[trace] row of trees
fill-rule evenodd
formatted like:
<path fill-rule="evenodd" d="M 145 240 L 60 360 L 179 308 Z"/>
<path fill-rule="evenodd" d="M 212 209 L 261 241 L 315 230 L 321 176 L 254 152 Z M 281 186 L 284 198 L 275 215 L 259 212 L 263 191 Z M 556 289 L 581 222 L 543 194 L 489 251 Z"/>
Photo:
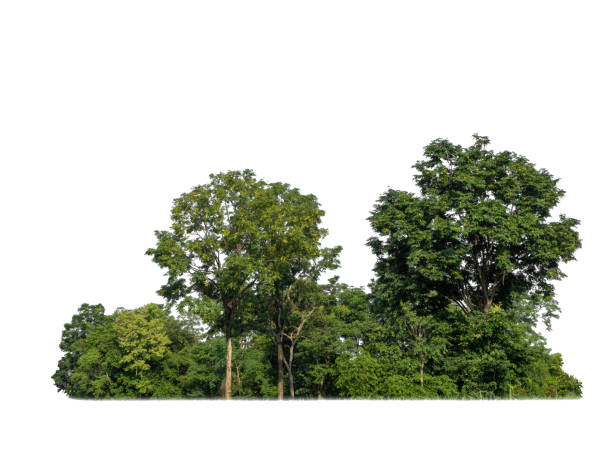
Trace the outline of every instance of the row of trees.
<path fill-rule="evenodd" d="M 559 264 L 571 260 L 580 243 L 574 219 L 550 216 L 563 193 L 552 176 L 514 153 L 488 151 L 488 138 L 475 136 L 475 144 L 466 148 L 438 139 L 425 148 L 425 159 L 415 164 L 420 195 L 392 189 L 381 196 L 369 219 L 377 235 L 367 242 L 377 258 L 370 295 L 333 279 L 321 283 L 322 273 L 337 268 L 341 247 L 322 247 L 327 231 L 320 226 L 323 213 L 314 195 L 304 195 L 287 184 L 259 181 L 251 170 L 211 175 L 209 181 L 174 200 L 171 228 L 156 232 L 157 244 L 146 252 L 166 271 L 167 281 L 159 291 L 168 303 L 105 315 L 102 306 L 83 305 L 63 333 L 60 347 L 65 353 L 53 378 L 58 388 L 75 397 L 233 397 L 329 397 L 556 397 L 581 396 L 581 383 L 561 369 L 561 356 L 550 353 L 536 327 L 540 321 L 548 327 L 559 311 L 552 282 L 564 277 Z"/>

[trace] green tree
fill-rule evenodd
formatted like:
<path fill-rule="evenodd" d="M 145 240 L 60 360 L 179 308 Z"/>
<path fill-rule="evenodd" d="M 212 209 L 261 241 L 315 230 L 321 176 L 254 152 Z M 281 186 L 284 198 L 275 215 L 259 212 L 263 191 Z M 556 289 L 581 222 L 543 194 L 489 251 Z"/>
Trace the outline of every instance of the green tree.
<path fill-rule="evenodd" d="M 247 170 L 240 172 L 234 171 L 211 176 L 210 184 L 197 187 L 175 200 L 172 212 L 172 225 L 170 231 L 156 231 L 158 245 L 146 251 L 162 267 L 167 268 L 168 281 L 159 292 L 182 310 L 195 312 L 214 329 L 222 329 L 226 339 L 226 356 L 225 397 L 231 399 L 232 364 L 232 338 L 234 329 L 239 325 L 247 329 L 245 307 L 253 305 L 254 291 L 280 291 L 301 273 L 311 273 L 337 251 L 320 249 L 320 239 L 327 233 L 318 226 L 322 213 L 314 196 L 301 194 L 287 185 L 278 183 L 269 184 L 256 179 L 252 171 Z M 278 366 L 282 373 L 282 357 Z"/>
<path fill-rule="evenodd" d="M 449 311 L 446 319 L 450 325 L 448 338 L 452 345 L 440 370 L 451 376 L 456 383 L 463 398 L 494 398 L 508 396 L 509 388 L 524 379 L 526 370 L 536 357 L 533 346 L 542 338 L 531 330 L 530 324 L 520 321 L 514 311 L 505 311 L 495 306 L 488 314 L 477 310 L 468 315 L 455 311 Z"/>
<path fill-rule="evenodd" d="M 319 204 L 315 196 L 301 194 L 298 189 L 282 183 L 270 183 L 265 189 L 257 203 L 257 208 L 262 209 L 260 230 L 264 236 L 260 242 L 261 257 L 267 260 L 267 272 L 266 281 L 258 284 L 259 306 L 262 310 L 257 312 L 260 317 L 266 317 L 275 340 L 277 349 L 277 391 L 279 400 L 283 398 L 284 390 L 284 365 L 289 375 L 290 395 L 294 397 L 292 368 L 293 352 L 295 344 L 313 305 L 305 301 L 305 285 L 316 286 L 316 281 L 324 270 L 337 268 L 341 247 L 327 248 L 321 247 L 321 241 L 328 233 L 320 224 L 324 211 L 319 208 Z M 290 355 L 288 361 L 284 354 L 283 341 L 287 341 Z"/>
<path fill-rule="evenodd" d="M 104 308 L 101 304 L 93 305 L 85 303 L 79 307 L 77 314 L 73 315 L 72 319 L 70 323 L 65 324 L 60 344 L 60 349 L 65 353 L 58 363 L 58 369 L 52 377 L 58 390 L 73 393 L 76 389 L 72 387 L 72 377 L 76 364 L 84 352 L 83 341 L 96 327 L 107 323 L 107 317 L 104 313 Z"/>
<path fill-rule="evenodd" d="M 138 392 L 144 395 L 149 395 L 153 393 L 153 383 L 147 372 L 153 363 L 161 361 L 168 351 L 168 346 L 171 342 L 166 333 L 163 311 L 156 304 L 149 304 L 137 310 L 125 311 L 117 315 L 114 325 L 118 343 L 123 352 L 121 363 L 125 364 L 127 369 L 135 371 L 135 385 Z"/>
<path fill-rule="evenodd" d="M 288 358 L 281 354 L 282 360 L 288 375 L 289 383 L 290 397 L 295 399 L 295 387 L 293 367 L 294 361 L 295 349 L 298 342 L 302 338 L 305 326 L 307 326 L 313 314 L 324 307 L 325 300 L 323 292 L 318 284 L 314 281 L 310 279 L 297 279 L 291 286 L 287 288 L 285 297 L 283 303 L 286 309 L 282 315 L 283 319 L 280 323 L 279 329 L 282 338 L 286 339 L 288 350 Z"/>
<path fill-rule="evenodd" d="M 303 397 L 315 397 L 320 400 L 325 396 L 331 396 L 336 395 L 333 382 L 335 378 L 336 370 L 335 359 L 342 354 L 345 343 L 340 339 L 341 335 L 342 324 L 335 313 L 335 306 L 329 307 L 316 308 L 309 318 L 308 326 L 304 328 L 300 344 L 295 353 L 295 360 L 294 379 L 298 380 L 296 394 Z"/>
<path fill-rule="evenodd" d="M 349 372 L 358 356 L 364 353 L 373 340 L 376 340 L 381 331 L 381 325 L 370 312 L 366 293 L 362 289 L 347 286 L 334 277 L 325 285 L 319 287 L 325 295 L 318 301 L 322 306 L 315 309 L 304 329 L 295 357 L 296 363 L 296 380 L 301 381 L 297 393 L 302 396 L 321 398 L 325 397 L 350 396 L 358 392 L 363 396 L 365 389 L 349 388 L 351 377 Z"/>
<path fill-rule="evenodd" d="M 155 262 L 167 270 L 168 281 L 159 292 L 180 309 L 194 312 L 213 327 L 222 329 L 226 339 L 226 374 L 225 398 L 231 399 L 232 332 L 241 310 L 255 283 L 265 275 L 267 261 L 261 256 L 262 218 L 265 208 L 257 205 L 256 201 L 262 196 L 264 183 L 256 179 L 252 170 L 234 171 L 210 176 L 210 183 L 199 186 L 175 199 L 171 214 L 172 224 L 169 231 L 156 231 L 157 247 L 146 250 Z"/>
<path fill-rule="evenodd" d="M 98 398 L 127 397 L 136 396 L 122 385 L 121 370 L 121 360 L 122 354 L 117 342 L 111 317 L 107 323 L 95 327 L 82 339 L 77 342 L 77 346 L 83 351 L 73 366 L 70 381 L 70 387 L 65 391 L 69 396 L 80 398 Z"/>
<path fill-rule="evenodd" d="M 382 389 L 385 383 L 385 368 L 383 363 L 378 359 L 366 352 L 364 352 L 353 356 L 345 354 L 338 358 L 336 362 L 338 373 L 336 380 L 336 384 L 339 389 L 339 395 L 343 397 L 366 399 L 367 398 L 383 398 Z"/>
<path fill-rule="evenodd" d="M 557 181 L 545 170 L 539 170 L 525 158 L 508 151 L 497 153 L 485 149 L 489 139 L 475 135 L 475 144 L 467 149 L 439 138 L 425 148 L 425 160 L 416 163 L 416 181 L 422 196 L 391 189 L 381 196 L 369 219 L 378 236 L 370 239 L 368 243 L 377 257 L 373 289 L 377 303 L 382 307 L 397 307 L 404 302 L 410 302 L 422 312 L 443 310 L 450 301 L 467 313 L 474 311 L 488 312 L 494 302 L 505 308 L 510 307 L 516 295 L 525 293 L 551 298 L 553 293 L 553 281 L 564 277 L 559 264 L 574 259 L 574 253 L 581 245 L 575 228 L 579 221 L 562 215 L 556 220 L 551 217 L 551 212 L 565 192 L 557 187 Z"/>
<path fill-rule="evenodd" d="M 518 398 L 534 397 L 543 398 L 578 398 L 582 396 L 582 383 L 575 377 L 566 373 L 562 368 L 563 363 L 561 355 L 557 353 L 551 354 L 550 351 L 540 344 L 534 350 L 536 357 L 526 368 L 526 377 L 521 379 L 519 383 L 511 387 L 511 396 Z"/>
<path fill-rule="evenodd" d="M 271 361 L 273 344 L 266 335 L 253 335 L 240 339 L 234 338 L 233 346 L 236 350 L 232 363 L 233 367 L 232 392 L 237 398 L 267 398 L 276 396 L 276 389 L 273 383 L 273 370 Z M 187 397 L 199 397 L 216 398 L 224 395 L 225 379 L 225 341 L 223 337 L 217 336 L 198 343 L 191 350 L 192 362 L 187 372 L 181 379 L 181 385 Z"/>
<path fill-rule="evenodd" d="M 273 384 L 274 367 L 273 369 L 272 359 L 274 344 L 266 334 L 252 334 L 238 340 L 236 360 L 234 364 L 235 372 L 234 382 L 235 382 L 237 396 L 245 398 L 271 398 L 277 396 L 277 387 Z"/>
<path fill-rule="evenodd" d="M 174 318 L 158 305 L 151 304 L 129 312 L 121 308 L 112 315 L 104 315 L 104 308 L 100 305 L 83 305 L 67 327 L 60 346 L 66 354 L 59 360 L 59 369 L 53 376 L 56 386 L 73 398 L 178 398 L 185 395 L 181 380 L 193 364 L 190 350 L 200 337 L 192 321 Z"/>
<path fill-rule="evenodd" d="M 403 309 L 387 327 L 399 344 L 401 349 L 418 362 L 419 378 L 419 383 L 422 389 L 425 385 L 425 367 L 428 362 L 433 359 L 441 360 L 445 353 L 448 345 L 448 341 L 446 337 L 447 329 L 444 322 L 437 321 L 434 316 L 430 315 L 425 316 L 419 315 L 408 305 L 403 305 Z"/>

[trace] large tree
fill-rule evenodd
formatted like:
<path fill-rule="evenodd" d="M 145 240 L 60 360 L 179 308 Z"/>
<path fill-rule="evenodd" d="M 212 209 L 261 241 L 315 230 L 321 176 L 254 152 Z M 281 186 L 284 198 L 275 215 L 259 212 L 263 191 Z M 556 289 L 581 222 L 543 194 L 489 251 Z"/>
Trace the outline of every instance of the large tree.
<path fill-rule="evenodd" d="M 525 294 L 551 299 L 553 291 L 552 281 L 564 277 L 559 264 L 574 259 L 574 253 L 580 246 L 580 239 L 575 229 L 579 221 L 562 215 L 555 220 L 550 213 L 564 194 L 551 174 L 543 169 L 538 169 L 524 157 L 508 151 L 497 153 L 486 149 L 488 138 L 475 135 L 475 144 L 466 148 L 438 138 L 425 148 L 425 159 L 416 163 L 416 183 L 420 189 L 420 195 L 391 189 L 381 196 L 369 219 L 378 236 L 370 239 L 368 243 L 377 257 L 373 289 L 379 308 L 398 307 L 405 302 L 411 302 L 416 309 L 426 313 L 443 309 L 450 301 L 466 313 L 477 311 L 488 313 L 494 303 L 506 309 Z"/>
<path fill-rule="evenodd" d="M 324 211 L 320 209 L 316 196 L 302 194 L 299 190 L 282 183 L 273 183 L 268 185 L 258 206 L 265 206 L 267 219 L 262 222 L 262 229 L 267 238 L 262 241 L 260 249 L 267 262 L 267 282 L 258 283 L 259 316 L 265 317 L 276 343 L 277 351 L 277 382 L 278 398 L 282 400 L 284 391 L 284 367 L 289 375 L 290 395 L 294 398 L 294 388 L 292 372 L 292 358 L 296 343 L 306 322 L 317 305 L 313 291 L 317 291 L 316 282 L 324 270 L 337 268 L 341 247 L 325 248 L 321 246 L 322 240 L 328 233 L 320 224 Z M 285 357 L 284 347 L 286 343 L 289 353 L 289 360 Z"/>
<path fill-rule="evenodd" d="M 232 337 L 237 325 L 246 323 L 245 306 L 253 304 L 254 292 L 268 292 L 276 302 L 282 300 L 276 293 L 284 291 L 299 275 L 315 275 L 320 272 L 321 260 L 327 260 L 338 251 L 320 248 L 320 241 L 327 232 L 318 227 L 323 214 L 314 195 L 302 195 L 298 190 L 281 183 L 268 183 L 256 179 L 251 169 L 240 172 L 234 171 L 210 176 L 210 183 L 195 188 L 174 201 L 171 230 L 156 232 L 157 246 L 146 251 L 159 265 L 167 269 L 168 281 L 159 292 L 180 308 L 199 313 L 202 319 L 213 327 L 222 329 L 226 339 L 226 359 L 225 398 L 231 398 L 232 365 Z M 282 348 L 279 354 L 279 371 L 282 376 Z M 276 334 L 282 339 L 281 330 Z"/>

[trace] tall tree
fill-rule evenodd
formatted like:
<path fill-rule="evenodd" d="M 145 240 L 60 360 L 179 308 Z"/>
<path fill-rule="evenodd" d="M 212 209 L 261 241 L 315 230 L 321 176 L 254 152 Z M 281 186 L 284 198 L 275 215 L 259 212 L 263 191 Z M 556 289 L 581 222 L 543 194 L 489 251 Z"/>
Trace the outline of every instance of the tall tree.
<path fill-rule="evenodd" d="M 210 176 L 210 184 L 197 187 L 175 200 L 172 212 L 172 225 L 170 231 L 157 231 L 158 246 L 147 251 L 159 265 L 167 269 L 168 281 L 159 292 L 182 309 L 198 313 L 204 321 L 223 330 L 226 340 L 226 362 L 225 397 L 231 398 L 232 365 L 232 335 L 236 326 L 245 319 L 244 308 L 253 298 L 254 291 L 281 292 L 300 274 L 313 274 L 322 266 L 321 261 L 335 256 L 340 249 L 321 249 L 320 242 L 327 232 L 318 225 L 323 214 L 314 195 L 302 195 L 298 190 L 281 183 L 268 183 L 256 179 L 252 170 L 234 171 Z M 282 348 L 279 354 L 279 366 L 282 373 Z"/>
<path fill-rule="evenodd" d="M 324 270 L 337 268 L 341 247 L 325 248 L 321 247 L 322 240 L 328 233 L 320 224 L 324 211 L 320 209 L 316 196 L 301 194 L 299 190 L 282 183 L 271 183 L 266 189 L 258 203 L 267 210 L 261 214 L 268 216 L 263 223 L 262 230 L 267 237 L 261 244 L 262 257 L 267 259 L 268 280 L 259 284 L 259 298 L 264 309 L 260 314 L 268 317 L 277 347 L 277 378 L 278 398 L 282 400 L 284 392 L 284 366 L 289 374 L 290 394 L 294 398 L 293 380 L 291 368 L 293 350 L 303 327 L 310 314 L 304 311 L 315 307 L 311 304 L 305 308 L 304 295 L 306 285 L 314 286 L 316 291 L 316 281 Z M 284 340 L 288 343 L 290 356 L 289 361 L 285 357 L 283 344 Z"/>
<path fill-rule="evenodd" d="M 578 220 L 561 215 L 558 219 L 551 218 L 551 212 L 564 194 L 550 173 L 536 167 L 522 156 L 507 151 L 496 153 L 486 149 L 488 138 L 475 135 L 475 143 L 467 149 L 439 138 L 425 148 L 425 160 L 416 163 L 416 183 L 420 189 L 421 196 L 391 189 L 382 195 L 369 219 L 378 236 L 370 239 L 368 243 L 377 257 L 373 290 L 378 305 L 382 307 L 397 307 L 404 302 L 410 302 L 423 313 L 440 311 L 451 301 L 467 314 L 473 311 L 488 312 L 495 301 L 505 309 L 510 308 L 517 296 L 527 294 L 551 298 L 553 293 L 552 281 L 564 277 L 559 264 L 574 259 L 574 252 L 581 246 L 576 228 Z"/>
<path fill-rule="evenodd" d="M 187 309 L 200 314 L 205 322 L 222 309 L 221 324 L 226 340 L 226 360 L 225 397 L 231 400 L 231 386 L 232 332 L 242 304 L 265 269 L 265 260 L 261 257 L 262 213 L 266 210 L 255 203 L 263 191 L 264 183 L 256 179 L 252 170 L 243 170 L 211 175 L 209 184 L 199 186 L 175 199 L 171 214 L 172 224 L 169 231 L 156 231 L 157 246 L 146 251 L 155 262 L 167 270 L 168 282 L 159 290 L 162 295 L 181 309 Z"/>

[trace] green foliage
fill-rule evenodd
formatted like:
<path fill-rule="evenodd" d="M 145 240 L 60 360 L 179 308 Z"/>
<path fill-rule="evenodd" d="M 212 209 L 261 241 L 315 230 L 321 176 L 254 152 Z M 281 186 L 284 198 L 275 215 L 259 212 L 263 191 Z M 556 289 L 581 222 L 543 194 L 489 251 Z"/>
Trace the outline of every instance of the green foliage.
<path fill-rule="evenodd" d="M 486 314 L 477 311 L 468 316 L 455 312 L 449 314 L 447 318 L 452 324 L 452 334 L 450 338 L 452 345 L 452 353 L 445 361 L 446 373 L 452 376 L 459 386 L 462 397 L 473 398 L 491 398 L 504 396 L 508 391 L 508 387 L 516 383 L 524 377 L 524 370 L 533 358 L 532 345 L 538 337 L 528 325 L 516 321 L 516 315 L 501 310 Z"/>
<path fill-rule="evenodd" d="M 252 335 L 238 341 L 236 348 L 236 357 L 234 362 L 235 374 L 233 381 L 233 392 L 239 398 L 273 398 L 277 396 L 277 388 L 274 382 L 274 369 L 272 363 L 272 357 L 274 349 L 273 343 L 267 335 Z"/>
<path fill-rule="evenodd" d="M 164 398 L 180 397 L 184 395 L 179 383 L 191 364 L 187 353 L 199 337 L 190 322 L 175 319 L 157 305 L 150 304 L 133 311 L 119 310 L 111 316 L 105 316 L 102 305 L 96 305 L 96 321 L 91 323 L 91 306 L 83 305 L 71 323 L 66 325 L 67 332 L 63 337 L 61 346 L 68 351 L 59 362 L 59 368 L 53 377 L 57 387 L 72 397 L 83 398 Z M 75 329 L 82 326 L 74 324 L 85 324 L 80 333 L 74 333 Z"/>
<path fill-rule="evenodd" d="M 533 304 L 517 301 L 513 310 L 505 311 L 497 307 L 487 314 L 476 312 L 467 316 L 451 307 L 437 316 L 419 316 L 409 309 L 386 324 L 371 311 L 367 295 L 360 289 L 352 288 L 333 280 L 322 288 L 326 293 L 325 307 L 315 310 L 296 351 L 294 363 L 297 392 L 299 397 L 382 398 L 554 398 L 581 397 L 581 382 L 564 372 L 560 354 L 551 354 L 529 320 L 529 308 L 538 309 Z M 82 317 L 75 317 L 61 345 L 67 350 L 54 377 L 58 389 L 78 398 L 216 398 L 224 395 L 226 342 L 223 336 L 206 337 L 199 333 L 194 321 L 174 318 L 157 305 L 149 305 L 134 311 L 119 310 L 111 316 L 98 315 L 94 326 L 84 318 L 90 315 L 89 307 L 81 307 Z M 277 396 L 275 381 L 275 344 L 268 334 L 254 331 L 240 338 L 234 338 L 234 358 L 232 364 L 232 391 L 237 398 L 273 398 Z M 84 333 L 74 333 L 81 326 Z"/>
<path fill-rule="evenodd" d="M 279 299 L 300 275 L 316 279 L 322 270 L 336 266 L 340 248 L 326 249 L 320 247 L 320 241 L 328 233 L 318 225 L 324 213 L 313 195 L 303 195 L 296 189 L 281 183 L 267 183 L 256 179 L 252 170 L 243 170 L 211 175 L 209 184 L 195 187 L 175 200 L 172 210 L 172 225 L 170 231 L 156 231 L 157 246 L 146 251 L 160 267 L 167 269 L 168 282 L 158 291 L 181 311 L 195 313 L 211 327 L 212 331 L 221 330 L 230 341 L 234 332 L 245 333 L 249 328 L 248 322 L 253 318 L 253 297 L 257 291 L 260 299 L 268 297 L 267 303 L 261 300 L 258 307 L 270 316 L 280 315 L 271 310 L 278 309 L 282 303 Z M 226 380 L 231 377 L 231 349 L 226 345 Z M 276 326 L 277 340 L 281 337 L 283 331 L 278 318 Z M 231 387 L 228 383 L 226 390 L 229 399 Z"/>
<path fill-rule="evenodd" d="M 171 228 L 156 232 L 157 244 L 146 252 L 167 272 L 167 282 L 159 291 L 169 304 L 149 304 L 133 311 L 121 309 L 107 316 L 102 305 L 83 304 L 64 328 L 59 347 L 64 353 L 52 378 L 58 389 L 75 398 L 228 398 L 277 398 L 281 387 L 290 387 L 290 394 L 305 398 L 405 399 L 410 398 L 574 398 L 582 396 L 582 382 L 562 370 L 562 356 L 551 352 L 536 328 L 542 323 L 548 328 L 559 313 L 552 282 L 564 277 L 560 264 L 572 260 L 580 244 L 575 219 L 550 216 L 564 192 L 557 187 L 558 180 L 515 153 L 486 151 L 487 137 L 475 136 L 475 144 L 467 148 L 438 139 L 425 148 L 425 159 L 415 164 L 420 195 L 390 189 L 380 197 L 369 220 L 377 235 L 367 242 L 377 258 L 371 293 L 341 283 L 337 277 L 320 284 L 321 273 L 338 267 L 340 247 L 322 248 L 327 231 L 320 226 L 323 213 L 315 196 L 303 194 L 286 184 L 261 182 L 250 169 L 211 175 L 209 183 L 192 189 L 173 201 Z M 179 316 L 169 314 L 175 306 Z"/>
<path fill-rule="evenodd" d="M 266 336 L 257 336 L 242 342 L 234 342 L 236 352 L 233 362 L 233 368 L 232 393 L 239 398 L 267 398 L 276 396 L 276 388 L 273 383 L 273 369 L 267 354 L 271 351 L 271 343 Z M 191 349 L 191 362 L 188 370 L 180 382 L 186 397 L 215 398 L 222 396 L 225 376 L 225 359 L 226 343 L 223 337 L 214 337 L 198 343 Z"/>
<path fill-rule="evenodd" d="M 120 362 L 125 365 L 127 370 L 133 370 L 135 374 L 135 390 L 144 395 L 149 395 L 153 393 L 153 385 L 148 373 L 152 365 L 161 361 L 168 351 L 168 346 L 171 342 L 166 333 L 164 325 L 164 315 L 161 309 L 155 304 L 149 304 L 136 311 L 126 311 L 117 315 L 113 324 L 119 346 L 123 354 Z"/>
<path fill-rule="evenodd" d="M 65 354 L 60 360 L 58 364 L 58 369 L 52 377 L 59 390 L 63 390 L 68 393 L 74 392 L 78 389 L 74 386 L 72 378 L 77 363 L 85 351 L 84 346 L 84 339 L 90 334 L 93 329 L 106 323 L 106 317 L 104 314 L 104 308 L 101 304 L 95 305 L 83 304 L 79 307 L 78 314 L 74 314 L 70 323 L 65 324 L 60 344 L 60 348 Z"/>
<path fill-rule="evenodd" d="M 540 357 L 529 365 L 526 372 L 527 376 L 519 385 L 513 386 L 512 391 L 513 395 L 518 398 L 531 398 L 535 397 L 548 398 L 580 398 L 582 395 L 582 383 L 574 377 L 564 372 L 561 367 L 563 363 L 561 355 L 557 353 L 551 354 L 546 348 L 540 347 Z"/>
<path fill-rule="evenodd" d="M 340 397 L 359 398 L 380 398 L 385 378 L 384 366 L 381 362 L 366 353 L 362 353 L 355 356 L 343 355 L 336 360 L 338 375 L 336 379 L 336 385 L 339 391 Z"/>
<path fill-rule="evenodd" d="M 168 281 L 159 292 L 170 301 L 177 304 L 181 310 L 192 310 L 210 320 L 220 313 L 219 304 L 227 308 L 231 300 L 242 299 L 255 284 L 264 289 L 270 290 L 274 285 L 300 273 L 315 274 L 336 264 L 339 248 L 327 249 L 320 248 L 320 241 L 328 232 L 318 226 L 324 213 L 313 195 L 301 195 L 298 190 L 281 183 L 268 184 L 256 178 L 252 170 L 234 171 L 210 176 L 210 183 L 197 187 L 175 199 L 172 211 L 172 225 L 170 231 L 156 231 L 157 246 L 146 251 L 158 265 L 167 269 Z M 207 314 L 207 309 L 212 309 L 212 314 Z"/>
<path fill-rule="evenodd" d="M 208 339 L 193 346 L 190 353 L 190 365 L 188 370 L 181 380 L 181 384 L 187 397 L 215 397 L 220 395 L 221 387 L 225 372 L 225 353 L 226 347 L 225 340 L 221 337 Z"/>
<path fill-rule="evenodd" d="M 191 310 L 208 319 L 213 319 L 215 314 L 223 312 L 217 305 L 230 309 L 226 314 L 236 314 L 237 305 L 232 303 L 243 298 L 265 267 L 260 248 L 263 235 L 260 231 L 262 221 L 261 208 L 254 202 L 262 195 L 264 183 L 256 180 L 253 171 L 246 170 L 241 172 L 235 171 L 210 176 L 210 183 L 196 187 L 174 200 L 171 214 L 172 224 L 169 231 L 155 231 L 158 242 L 156 247 L 148 249 L 146 253 L 153 257 L 153 261 L 167 270 L 168 281 L 158 292 L 181 310 Z"/>
<path fill-rule="evenodd" d="M 76 362 L 71 375 L 69 388 L 65 389 L 69 395 L 79 398 L 108 398 L 112 396 L 124 396 L 128 394 L 121 390 L 121 386 L 113 377 L 118 371 L 121 366 L 121 351 L 118 345 L 112 323 L 98 326 L 92 329 L 88 335 L 75 343 L 75 347 L 81 348 L 82 352 Z"/>
<path fill-rule="evenodd" d="M 379 236 L 370 239 L 368 243 L 377 257 L 375 270 L 377 278 L 373 286 L 379 307 L 395 307 L 407 301 L 424 311 L 440 311 L 451 301 L 465 312 L 478 311 L 487 312 L 494 302 L 507 309 L 517 294 L 529 294 L 550 298 L 554 291 L 551 281 L 564 277 L 559 264 L 574 259 L 573 254 L 581 245 L 575 228 L 579 221 L 562 215 L 556 221 L 551 218 L 551 210 L 565 193 L 557 187 L 557 181 L 545 170 L 539 170 L 524 158 L 510 152 L 495 153 L 485 149 L 489 139 L 475 135 L 475 144 L 467 148 L 438 139 L 425 148 L 425 160 L 416 163 L 417 174 L 415 180 L 421 191 L 421 197 L 402 191 L 390 190 L 381 196 L 369 220 Z"/>

